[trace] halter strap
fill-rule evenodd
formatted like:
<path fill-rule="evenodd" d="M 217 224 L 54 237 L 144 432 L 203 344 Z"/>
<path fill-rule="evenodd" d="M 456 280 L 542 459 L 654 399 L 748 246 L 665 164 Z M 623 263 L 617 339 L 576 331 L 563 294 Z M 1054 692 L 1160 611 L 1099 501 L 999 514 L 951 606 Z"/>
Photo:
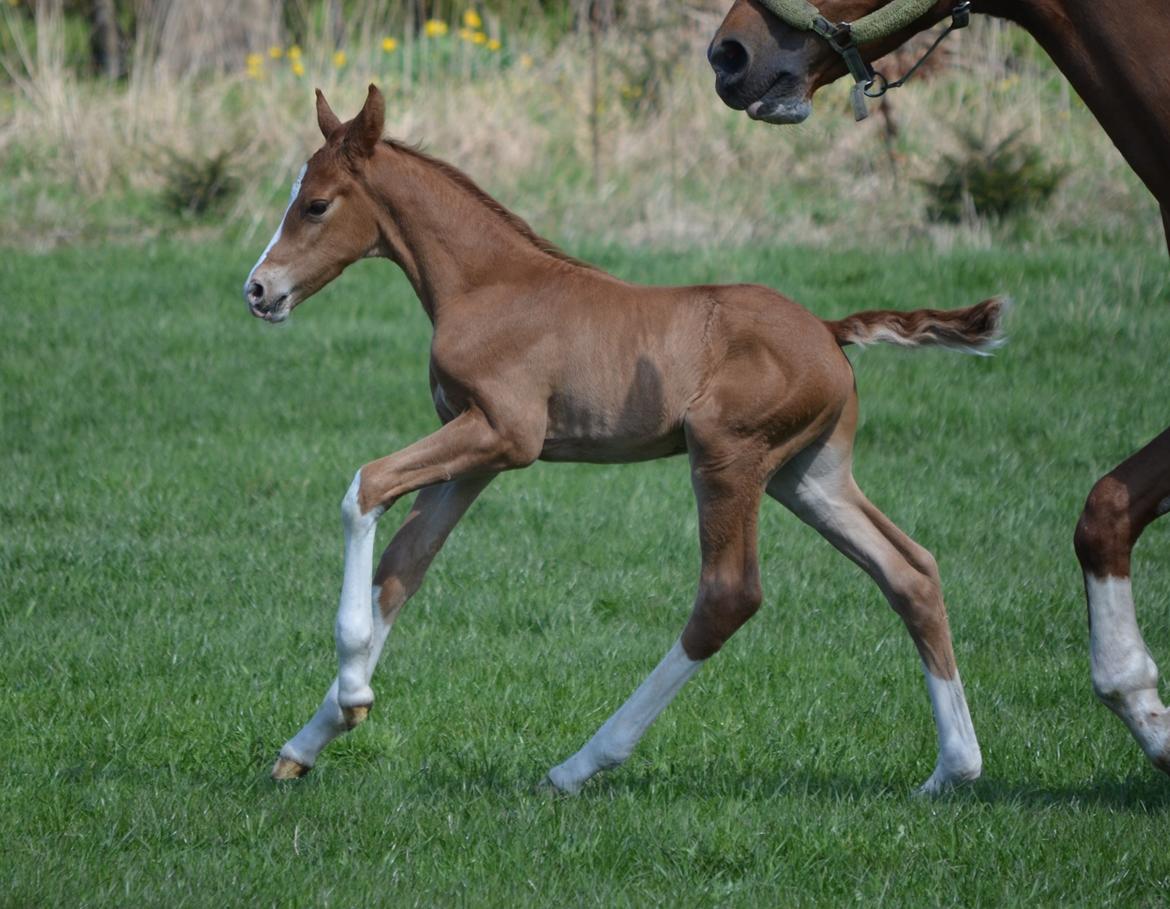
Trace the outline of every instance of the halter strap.
<path fill-rule="evenodd" d="M 927 13 L 935 4 L 936 0 L 895 0 L 852 23 L 845 22 L 833 23 L 823 17 L 817 8 L 807 0 L 759 0 L 764 6 L 791 27 L 804 31 L 812 31 L 827 42 L 831 48 L 841 56 L 854 82 L 851 92 L 851 101 L 855 118 L 858 122 L 868 116 L 866 98 L 878 98 L 890 89 L 902 86 L 950 32 L 966 26 L 969 22 L 971 0 L 958 0 L 951 11 L 952 22 L 903 77 L 890 83 L 880 74 L 876 74 L 860 55 L 859 46 L 885 38 L 902 30 Z"/>
<path fill-rule="evenodd" d="M 908 26 L 925 14 L 935 5 L 936 0 L 894 0 L 886 5 L 848 25 L 855 43 L 866 44 L 889 36 Z M 807 0 L 761 0 L 763 5 L 792 27 L 806 31 L 817 31 L 814 24 L 817 19 L 823 19 L 817 7 Z"/>

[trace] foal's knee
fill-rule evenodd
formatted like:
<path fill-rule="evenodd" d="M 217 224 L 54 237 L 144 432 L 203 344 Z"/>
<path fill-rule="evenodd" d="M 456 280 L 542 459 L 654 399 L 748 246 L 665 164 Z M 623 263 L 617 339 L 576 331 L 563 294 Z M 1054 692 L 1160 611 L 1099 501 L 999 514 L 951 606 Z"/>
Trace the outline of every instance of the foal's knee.
<path fill-rule="evenodd" d="M 717 652 L 731 635 L 758 611 L 763 597 L 758 577 L 752 576 L 729 580 L 716 578 L 703 581 L 690 619 L 682 636 L 683 649 L 691 660 L 703 660 Z"/>
<path fill-rule="evenodd" d="M 361 498 L 362 470 L 358 470 L 355 475 L 341 503 L 341 519 L 343 528 L 347 535 L 367 532 L 375 525 L 381 513 L 380 509 L 363 512 Z"/>
<path fill-rule="evenodd" d="M 1129 496 L 1125 486 L 1110 476 L 1106 476 L 1097 482 L 1090 492 L 1074 533 L 1074 547 L 1084 571 L 1100 578 L 1109 576 L 1129 577 L 1129 555 L 1133 542 L 1130 527 Z"/>

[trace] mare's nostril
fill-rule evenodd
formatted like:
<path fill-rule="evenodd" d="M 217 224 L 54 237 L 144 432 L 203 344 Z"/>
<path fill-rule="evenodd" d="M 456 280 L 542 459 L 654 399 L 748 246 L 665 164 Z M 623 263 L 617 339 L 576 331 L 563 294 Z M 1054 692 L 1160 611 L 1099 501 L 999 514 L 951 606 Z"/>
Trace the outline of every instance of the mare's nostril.
<path fill-rule="evenodd" d="M 263 285 L 256 281 L 252 281 L 248 286 L 246 290 L 246 294 L 247 298 L 250 303 L 257 304 L 264 299 L 264 289 Z"/>
<path fill-rule="evenodd" d="M 744 46 L 737 40 L 729 38 L 721 40 L 717 45 L 713 43 L 708 52 L 708 59 L 719 80 L 725 84 L 732 84 L 741 81 L 749 67 L 750 57 Z"/>

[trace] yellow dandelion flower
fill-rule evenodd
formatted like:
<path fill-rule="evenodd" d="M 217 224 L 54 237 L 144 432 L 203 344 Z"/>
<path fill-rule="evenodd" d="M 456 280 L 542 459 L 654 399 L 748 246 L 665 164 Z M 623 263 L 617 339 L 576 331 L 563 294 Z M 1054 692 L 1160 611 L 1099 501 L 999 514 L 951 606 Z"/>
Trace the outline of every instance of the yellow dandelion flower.
<path fill-rule="evenodd" d="M 332 62 L 335 68 L 341 69 L 347 64 L 347 53 L 343 50 L 337 50 L 332 57 Z"/>
<path fill-rule="evenodd" d="M 463 13 L 462 23 L 469 29 L 475 30 L 481 28 L 483 23 L 481 18 L 477 12 L 473 9 L 469 9 Z"/>
<path fill-rule="evenodd" d="M 264 60 L 263 55 L 259 53 L 249 53 L 246 58 L 246 66 L 250 69 L 258 68 L 262 67 Z"/>
<path fill-rule="evenodd" d="M 534 59 L 529 53 L 522 53 L 519 58 L 519 63 L 522 69 L 528 70 L 532 68 L 534 64 Z"/>
<path fill-rule="evenodd" d="M 465 28 L 460 28 L 457 33 L 461 40 L 471 42 L 473 33 L 472 30 Z"/>
<path fill-rule="evenodd" d="M 289 48 L 287 54 L 288 58 L 293 61 L 298 61 L 301 59 L 302 53 L 300 46 L 295 44 Z"/>
<path fill-rule="evenodd" d="M 448 34 L 448 26 L 445 21 L 434 19 L 429 19 L 424 26 L 424 34 L 429 38 L 440 37 Z"/>
<path fill-rule="evenodd" d="M 496 52 L 501 49 L 501 42 L 495 38 L 491 38 L 486 42 L 486 46 L 489 51 Z"/>
<path fill-rule="evenodd" d="M 299 77 L 304 75 L 305 69 L 301 61 L 299 60 L 292 61 L 291 70 L 295 76 Z"/>
<path fill-rule="evenodd" d="M 477 45 L 481 45 L 486 43 L 487 37 L 485 33 L 477 31 L 473 33 L 470 40 Z"/>
<path fill-rule="evenodd" d="M 282 58 L 284 55 L 284 50 L 279 46 L 274 45 L 269 47 L 268 52 L 268 56 L 274 60 Z"/>
<path fill-rule="evenodd" d="M 387 53 L 393 52 L 398 48 L 398 43 L 396 39 L 392 37 L 387 37 L 382 40 L 381 45 L 383 51 Z"/>

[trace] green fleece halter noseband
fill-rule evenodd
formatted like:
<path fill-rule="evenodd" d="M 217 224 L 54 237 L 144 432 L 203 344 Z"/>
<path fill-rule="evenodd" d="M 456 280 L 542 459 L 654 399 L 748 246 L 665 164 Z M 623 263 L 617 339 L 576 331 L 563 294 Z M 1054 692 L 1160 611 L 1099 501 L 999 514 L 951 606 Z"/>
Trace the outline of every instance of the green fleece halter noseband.
<path fill-rule="evenodd" d="M 935 5 L 936 0 L 891 0 L 893 1 L 848 25 L 854 40 L 858 44 L 866 44 L 889 36 L 907 27 L 924 15 Z M 763 5 L 792 27 L 806 31 L 818 31 L 814 24 L 817 19 L 823 19 L 818 9 L 807 0 L 761 0 Z"/>
<path fill-rule="evenodd" d="M 852 23 L 830 23 L 809 0 L 759 0 L 765 7 L 788 25 L 798 30 L 814 32 L 825 40 L 842 58 L 854 80 L 851 98 L 856 119 L 861 120 L 868 116 L 865 99 L 879 97 L 891 88 L 901 86 L 950 32 L 968 25 L 971 0 L 960 0 L 951 11 L 952 22 L 908 72 L 899 80 L 890 83 L 873 71 L 860 55 L 859 46 L 881 40 L 908 27 L 935 6 L 937 0 L 895 0 Z M 874 89 L 875 81 L 880 78 L 881 85 Z"/>

